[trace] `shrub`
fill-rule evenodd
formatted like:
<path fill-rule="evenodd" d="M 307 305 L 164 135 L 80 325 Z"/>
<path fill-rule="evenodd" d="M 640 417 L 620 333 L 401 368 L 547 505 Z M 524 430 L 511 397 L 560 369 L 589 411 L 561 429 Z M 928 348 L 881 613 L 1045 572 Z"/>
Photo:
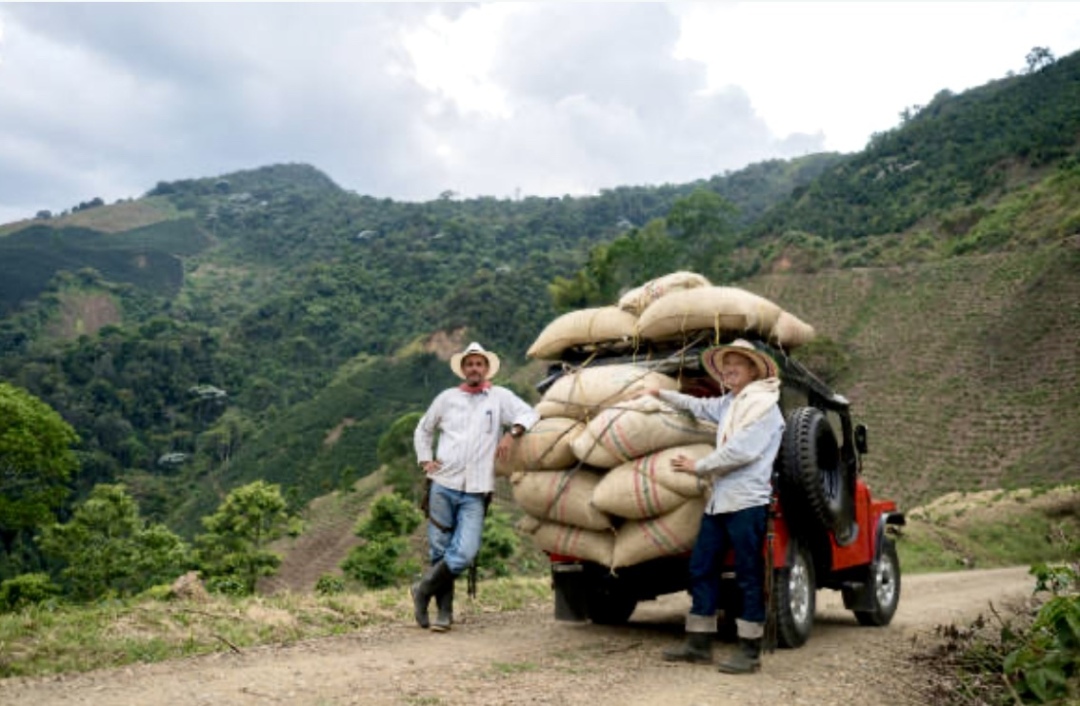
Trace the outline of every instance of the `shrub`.
<path fill-rule="evenodd" d="M 1035 595 L 1049 593 L 1050 597 L 1040 603 L 1033 601 L 1031 611 L 1020 611 L 1007 618 L 994 611 L 996 626 L 980 615 L 970 627 L 939 626 L 938 631 L 946 640 L 934 653 L 920 656 L 937 675 L 933 702 L 941 706 L 966 706 L 1000 704 L 1051 704 L 1058 706 L 1080 703 L 1080 562 L 1059 565 L 1036 564 L 1030 570 L 1036 578 Z M 1080 547 L 1073 543 L 1070 556 L 1078 556 Z"/>
<path fill-rule="evenodd" d="M 315 592 L 320 595 L 336 595 L 345 592 L 345 582 L 342 577 L 330 574 L 323 574 L 318 579 L 315 586 Z"/>
<path fill-rule="evenodd" d="M 409 556 L 410 550 L 407 540 L 403 537 L 383 536 L 353 548 L 341 566 L 346 575 L 359 581 L 366 587 L 372 589 L 385 588 L 401 584 L 406 578 L 420 571 L 419 562 Z"/>
<path fill-rule="evenodd" d="M 60 588 L 52 583 L 49 576 L 44 573 L 31 573 L 22 575 L 0 582 L 0 611 L 7 612 L 14 612 L 30 605 L 39 604 L 60 594 Z"/>
<path fill-rule="evenodd" d="M 519 535 L 514 531 L 511 518 L 508 514 L 492 505 L 484 522 L 483 539 L 477 561 L 478 567 L 491 575 L 499 577 L 508 576 L 510 572 L 508 561 L 516 555 L 520 547 L 521 541 Z"/>

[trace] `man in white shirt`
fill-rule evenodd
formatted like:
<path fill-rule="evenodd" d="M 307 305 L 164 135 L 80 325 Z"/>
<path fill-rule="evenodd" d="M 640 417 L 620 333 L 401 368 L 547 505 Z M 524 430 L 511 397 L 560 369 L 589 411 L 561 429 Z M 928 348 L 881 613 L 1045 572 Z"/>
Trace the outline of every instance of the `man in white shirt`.
<path fill-rule="evenodd" d="M 454 580 L 472 563 L 480 548 L 486 503 L 494 489 L 494 462 L 508 457 L 512 446 L 538 419 L 536 412 L 510 390 L 490 383 L 500 367 L 499 358 L 474 341 L 464 351 L 451 357 L 450 367 L 464 382 L 439 394 L 419 422 L 414 435 L 414 445 L 419 465 L 432 482 L 428 499 L 428 531 L 430 567 L 418 582 L 411 586 L 416 621 L 421 627 L 440 632 L 451 629 Z M 436 598 L 438 613 L 434 622 L 429 623 L 428 608 L 432 597 Z M 437 453 L 434 448 L 435 433 L 439 432 Z"/>
<path fill-rule="evenodd" d="M 720 397 L 698 398 L 671 391 L 649 390 L 655 396 L 698 417 L 718 424 L 716 450 L 696 461 L 682 454 L 672 461 L 672 468 L 711 482 L 711 493 L 692 552 L 690 563 L 691 608 L 686 620 L 686 641 L 664 652 L 665 660 L 712 663 L 712 636 L 716 632 L 721 567 L 726 551 L 734 549 L 736 582 L 742 595 L 742 609 L 736 620 L 739 649 L 718 668 L 725 673 L 746 673 L 758 670 L 765 622 L 764 565 L 763 550 L 774 460 L 781 444 L 785 423 L 778 405 L 780 386 L 778 369 L 772 358 L 741 338 L 728 345 L 707 349 L 702 355 L 703 368 L 728 391 Z"/>

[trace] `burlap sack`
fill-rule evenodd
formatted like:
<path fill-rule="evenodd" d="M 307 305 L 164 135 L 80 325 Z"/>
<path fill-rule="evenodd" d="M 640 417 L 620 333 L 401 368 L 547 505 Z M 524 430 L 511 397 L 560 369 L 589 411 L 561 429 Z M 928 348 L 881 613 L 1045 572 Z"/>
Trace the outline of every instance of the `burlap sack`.
<path fill-rule="evenodd" d="M 789 312 L 782 311 L 768 339 L 773 344 L 788 350 L 810 343 L 816 336 L 815 328 Z"/>
<path fill-rule="evenodd" d="M 560 316 L 547 325 L 526 353 L 527 357 L 549 360 L 557 360 L 563 352 L 570 347 L 608 342 L 632 342 L 635 336 L 636 316 L 613 306 L 576 310 Z"/>
<path fill-rule="evenodd" d="M 688 501 L 687 497 L 681 495 L 658 483 L 648 476 L 638 472 L 633 464 L 623 464 L 606 473 L 600 480 L 592 494 L 592 503 L 598 510 L 627 519 L 642 519 L 656 517 L 666 514 Z"/>
<path fill-rule="evenodd" d="M 647 340 L 664 340 L 678 337 L 695 331 L 712 331 L 716 334 L 753 332 L 767 336 L 771 333 L 782 311 L 779 306 L 767 299 L 742 289 L 731 287 L 704 287 L 674 292 L 655 301 L 642 312 L 638 322 L 638 337 Z"/>
<path fill-rule="evenodd" d="M 699 476 L 673 470 L 671 466 L 672 460 L 680 454 L 688 456 L 696 461 L 706 456 L 714 450 L 714 446 L 710 444 L 694 444 L 661 450 L 633 460 L 624 465 L 632 467 L 635 472 L 644 476 L 669 490 L 688 498 L 701 497 L 712 482 L 707 478 L 699 482 Z"/>
<path fill-rule="evenodd" d="M 624 460 L 613 454 L 594 436 L 589 432 L 588 427 L 584 427 L 581 433 L 576 437 L 571 445 L 571 449 L 576 458 L 582 462 L 595 467 L 605 469 L 613 468 L 621 464 Z"/>
<path fill-rule="evenodd" d="M 637 316 L 656 300 L 672 292 L 710 286 L 710 282 L 701 275 L 690 272 L 681 271 L 668 274 L 650 281 L 623 294 L 618 301 L 618 308 Z"/>
<path fill-rule="evenodd" d="M 641 520 L 628 520 L 617 531 L 610 567 L 615 568 L 636 565 L 652 559 L 680 554 L 690 551 L 698 533 L 705 503 L 704 499 L 691 499 L 667 514 L 659 517 Z"/>
<path fill-rule="evenodd" d="M 612 531 L 596 531 L 549 522 L 541 522 L 540 526 L 531 535 L 535 546 L 543 551 L 584 560 L 592 561 L 605 566 L 611 565 L 615 536 Z"/>
<path fill-rule="evenodd" d="M 527 514 L 523 514 L 515 525 L 515 529 L 523 534 L 532 535 L 536 530 L 540 528 L 544 521 Z"/>
<path fill-rule="evenodd" d="M 526 513 L 542 519 L 592 530 L 603 530 L 612 528 L 611 519 L 592 505 L 591 498 L 600 478 L 598 474 L 582 469 L 566 471 L 532 471 L 515 473 L 511 480 L 513 496 L 516 502 Z"/>
<path fill-rule="evenodd" d="M 604 468 L 609 468 L 660 449 L 689 444 L 714 442 L 716 437 L 716 424 L 700 422 L 687 412 L 683 412 L 652 396 L 646 396 L 635 399 L 626 400 L 601 410 L 588 424 L 585 433 L 580 434 L 572 445 L 573 454 L 584 463 Z"/>
<path fill-rule="evenodd" d="M 674 390 L 679 386 L 674 378 L 630 364 L 600 365 L 580 369 L 563 375 L 549 388 L 536 408 L 541 417 L 570 417 L 576 419 L 586 419 L 598 414 L 601 409 L 629 398 L 640 391 L 651 388 Z"/>
<path fill-rule="evenodd" d="M 510 477 L 516 470 L 556 470 L 569 468 L 576 465 L 578 461 L 571 448 L 571 443 L 584 430 L 584 424 L 578 420 L 562 417 L 551 417 L 540 420 L 514 444 L 509 458 L 505 460 L 496 459 L 495 472 L 498 476 Z"/>

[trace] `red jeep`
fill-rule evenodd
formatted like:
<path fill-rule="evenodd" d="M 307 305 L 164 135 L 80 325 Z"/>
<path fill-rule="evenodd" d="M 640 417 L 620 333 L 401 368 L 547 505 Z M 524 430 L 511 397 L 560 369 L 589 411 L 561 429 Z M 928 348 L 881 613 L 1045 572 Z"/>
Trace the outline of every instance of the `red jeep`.
<path fill-rule="evenodd" d="M 906 523 L 893 500 L 875 500 L 861 474 L 861 454 L 867 453 L 867 427 L 852 422 L 849 403 L 792 358 L 762 342 L 753 343 L 776 360 L 782 376 L 781 407 L 788 425 L 774 469 L 774 491 L 766 551 L 772 554 L 772 594 L 768 600 L 780 647 L 799 647 L 808 639 L 813 623 L 817 588 L 841 590 L 844 604 L 862 625 L 884 626 L 890 622 L 898 606 L 901 583 L 900 567 L 894 543 L 886 531 L 888 526 Z M 627 622 L 638 602 L 689 588 L 689 553 L 657 559 L 617 570 L 572 556 L 549 554 L 555 594 L 555 618 L 561 620 L 614 624 Z M 678 355 L 636 352 L 633 363 L 670 373 L 677 364 L 684 391 L 700 396 L 720 394 L 717 385 L 700 367 L 700 348 L 678 350 Z M 733 616 L 739 612 L 733 571 L 724 571 L 721 595 L 724 602 L 721 633 L 733 634 Z M 593 356 L 589 365 L 630 362 L 628 356 Z M 562 374 L 562 366 L 553 366 L 551 375 L 537 386 L 542 393 Z"/>

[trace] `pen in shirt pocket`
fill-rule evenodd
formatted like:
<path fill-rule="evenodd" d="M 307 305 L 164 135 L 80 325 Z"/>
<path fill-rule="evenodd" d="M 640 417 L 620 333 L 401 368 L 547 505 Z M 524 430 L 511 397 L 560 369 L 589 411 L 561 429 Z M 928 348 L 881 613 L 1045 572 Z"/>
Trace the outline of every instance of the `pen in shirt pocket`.
<path fill-rule="evenodd" d="M 486 410 L 487 422 L 487 433 L 492 433 L 492 427 L 493 415 L 491 410 Z"/>

